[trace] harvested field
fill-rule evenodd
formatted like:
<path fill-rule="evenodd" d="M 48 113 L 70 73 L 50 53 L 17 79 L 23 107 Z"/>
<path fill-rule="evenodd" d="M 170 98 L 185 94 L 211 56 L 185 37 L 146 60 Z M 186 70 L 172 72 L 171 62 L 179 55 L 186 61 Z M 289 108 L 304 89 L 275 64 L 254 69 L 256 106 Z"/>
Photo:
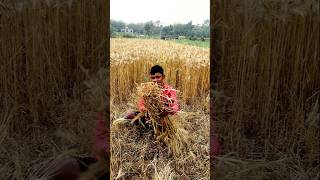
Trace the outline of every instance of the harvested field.
<path fill-rule="evenodd" d="M 182 112 L 178 115 L 184 119 L 185 125 L 185 130 L 190 133 L 188 135 L 191 140 L 190 143 L 190 151 L 186 152 L 183 156 L 175 158 L 166 145 L 156 143 L 155 139 L 151 130 L 147 131 L 142 127 L 125 124 L 126 125 L 113 125 L 111 132 L 111 149 L 112 155 L 111 164 L 112 178 L 119 179 L 123 178 L 142 179 L 205 179 L 209 179 L 209 148 L 208 144 L 209 140 L 209 115 L 202 112 Z"/>

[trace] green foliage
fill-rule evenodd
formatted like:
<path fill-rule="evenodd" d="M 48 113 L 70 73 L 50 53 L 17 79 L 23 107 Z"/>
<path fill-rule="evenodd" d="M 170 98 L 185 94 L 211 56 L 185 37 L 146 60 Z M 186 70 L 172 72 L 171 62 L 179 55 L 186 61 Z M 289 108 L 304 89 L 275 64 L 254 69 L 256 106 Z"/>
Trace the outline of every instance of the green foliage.
<path fill-rule="evenodd" d="M 153 25 L 149 22 L 145 24 L 144 29 L 147 35 L 151 35 L 151 31 L 153 27 Z"/>
<path fill-rule="evenodd" d="M 174 29 L 172 25 L 168 25 L 170 26 L 166 26 L 162 28 L 162 30 L 161 35 L 164 36 L 173 35 L 174 33 Z"/>
<path fill-rule="evenodd" d="M 142 23 L 135 23 L 137 24 L 133 23 L 131 23 L 126 26 L 131 29 L 132 29 L 134 33 L 140 34 L 144 34 L 144 24 Z"/>
<path fill-rule="evenodd" d="M 116 31 L 117 31 L 115 27 L 111 24 L 110 25 L 110 32 L 109 30 L 110 37 L 115 37 L 116 35 Z"/>
<path fill-rule="evenodd" d="M 205 39 L 204 41 L 202 40 L 195 40 L 183 39 L 179 39 L 177 40 L 173 40 L 177 43 L 189 45 L 200 47 L 209 48 L 210 46 L 210 39 Z"/>
<path fill-rule="evenodd" d="M 113 27 L 112 31 L 113 30 L 111 33 L 112 35 L 112 32 L 121 32 L 121 29 L 124 29 L 126 25 L 124 22 L 120 21 L 111 20 L 110 23 L 110 27 L 111 27 Z M 111 28 L 110 29 L 111 32 Z"/>
<path fill-rule="evenodd" d="M 119 21 L 111 20 L 110 25 L 110 35 L 111 37 L 115 37 L 119 36 L 114 32 L 119 32 L 126 27 L 133 30 L 133 33 L 137 35 L 144 35 L 149 38 L 150 37 L 154 37 L 158 38 L 159 36 L 163 38 L 168 38 L 173 39 L 171 38 L 176 38 L 179 36 L 184 36 L 190 39 L 195 40 L 203 38 L 210 38 L 210 31 L 209 20 L 205 20 L 202 25 L 193 25 L 191 21 L 185 24 L 176 24 L 158 27 L 153 25 L 155 24 L 151 21 L 144 23 L 133 23 L 127 24 L 121 21 Z M 125 36 L 129 36 L 131 35 L 127 35 Z"/>
<path fill-rule="evenodd" d="M 123 33 L 123 37 L 126 38 L 135 38 L 136 36 L 132 33 Z"/>

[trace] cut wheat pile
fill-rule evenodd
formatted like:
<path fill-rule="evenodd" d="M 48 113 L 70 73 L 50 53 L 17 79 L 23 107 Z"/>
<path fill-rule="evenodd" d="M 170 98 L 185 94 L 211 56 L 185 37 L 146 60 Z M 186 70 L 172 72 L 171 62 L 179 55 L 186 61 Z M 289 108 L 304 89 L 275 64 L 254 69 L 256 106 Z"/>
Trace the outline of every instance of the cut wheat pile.
<path fill-rule="evenodd" d="M 179 118 L 184 120 L 183 126 L 188 133 L 188 151 L 184 150 L 179 157 L 175 157 L 174 152 L 170 151 L 172 145 L 165 145 L 156 142 L 153 131 L 147 131 L 141 126 L 133 126 L 130 124 L 116 124 L 111 127 L 111 179 L 191 179 L 209 179 L 209 115 L 202 112 L 185 112 L 183 111 L 179 113 Z"/>
<path fill-rule="evenodd" d="M 149 116 L 152 126 L 152 130 L 146 130 L 142 125 L 132 125 L 129 123 L 118 123 L 117 119 L 113 123 L 111 130 L 111 175 L 112 179 L 176 179 L 180 179 L 193 177 L 197 179 L 209 178 L 209 156 L 208 152 L 209 144 L 209 115 L 202 112 L 180 112 L 176 115 L 162 117 L 160 114 L 164 111 L 170 111 L 165 104 L 170 101 L 167 97 L 162 95 L 161 89 L 157 84 L 151 83 L 143 83 L 136 88 L 135 99 L 143 98 L 145 103 L 146 111 L 137 115 L 137 121 L 142 120 L 141 116 Z M 113 106 L 112 109 L 117 109 L 117 106 Z"/>
<path fill-rule="evenodd" d="M 137 89 L 137 93 L 139 98 L 143 98 L 144 100 L 147 111 L 139 114 L 150 117 L 155 135 L 156 139 L 158 142 L 162 141 L 169 146 L 169 147 L 175 155 L 180 155 L 187 147 L 187 139 L 188 139 L 186 131 L 180 126 L 178 121 L 179 117 L 177 116 L 166 116 L 162 117 L 161 114 L 164 112 L 168 112 L 173 111 L 164 104 L 170 103 L 170 98 L 163 96 L 161 92 L 161 88 L 155 83 L 150 82 L 148 83 L 144 83 L 140 85 Z"/>
<path fill-rule="evenodd" d="M 171 99 L 165 96 L 161 92 L 161 88 L 157 84 L 152 82 L 144 83 L 137 87 L 136 100 L 143 98 L 146 108 L 146 112 L 141 112 L 131 121 L 139 121 L 142 126 L 146 128 L 142 121 L 142 117 L 149 117 L 151 122 L 154 134 L 155 140 L 159 143 L 163 142 L 169 147 L 174 156 L 178 157 L 184 153 L 188 150 L 188 132 L 183 128 L 180 117 L 179 115 L 169 116 L 161 116 L 162 113 L 167 112 L 172 112 L 172 109 L 166 105 L 170 103 Z M 123 122 L 122 119 L 114 120 L 113 124 L 120 124 Z"/>

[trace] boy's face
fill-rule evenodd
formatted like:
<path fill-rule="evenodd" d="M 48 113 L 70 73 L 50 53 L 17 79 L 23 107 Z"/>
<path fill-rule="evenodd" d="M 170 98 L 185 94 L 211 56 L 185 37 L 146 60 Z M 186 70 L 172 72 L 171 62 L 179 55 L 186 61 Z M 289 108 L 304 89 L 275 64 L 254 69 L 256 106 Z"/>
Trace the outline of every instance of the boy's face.
<path fill-rule="evenodd" d="M 160 73 L 155 73 L 154 75 L 150 75 L 150 80 L 151 78 L 152 82 L 154 82 L 161 86 L 162 84 L 163 86 L 164 78 L 165 78 L 164 75 L 163 75 Z"/>

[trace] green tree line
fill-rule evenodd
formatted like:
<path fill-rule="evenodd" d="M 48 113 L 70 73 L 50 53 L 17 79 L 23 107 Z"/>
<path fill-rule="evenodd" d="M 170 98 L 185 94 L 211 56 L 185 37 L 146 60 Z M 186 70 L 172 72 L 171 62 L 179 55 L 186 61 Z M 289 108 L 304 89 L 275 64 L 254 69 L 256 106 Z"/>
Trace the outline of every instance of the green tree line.
<path fill-rule="evenodd" d="M 120 34 L 122 29 L 128 28 L 133 30 L 132 36 L 133 35 L 143 35 L 147 36 L 164 37 L 173 37 L 184 36 L 187 38 L 193 37 L 204 38 L 209 38 L 210 36 L 210 31 L 209 20 L 205 20 L 201 25 L 193 25 L 191 21 L 185 24 L 174 24 L 165 26 L 159 25 L 161 26 L 156 26 L 155 27 L 154 22 L 151 21 L 143 23 L 126 23 L 122 21 L 111 20 L 110 23 L 110 36 L 112 37 L 116 37 L 119 32 Z"/>

